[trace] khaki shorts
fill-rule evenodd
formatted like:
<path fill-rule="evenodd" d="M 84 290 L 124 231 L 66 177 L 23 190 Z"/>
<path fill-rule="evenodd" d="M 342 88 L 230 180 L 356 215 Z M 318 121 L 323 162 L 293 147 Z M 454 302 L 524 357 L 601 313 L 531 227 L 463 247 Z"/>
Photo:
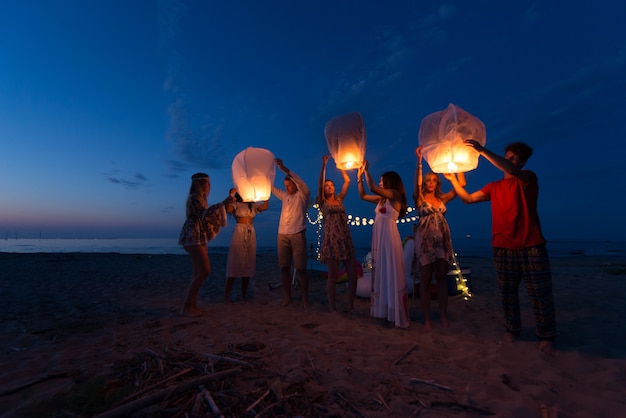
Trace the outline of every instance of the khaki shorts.
<path fill-rule="evenodd" d="M 278 234 L 277 242 L 278 254 L 278 261 L 281 268 L 291 267 L 293 257 L 293 262 L 296 269 L 304 270 L 307 266 L 307 250 L 306 229 L 296 234 Z"/>

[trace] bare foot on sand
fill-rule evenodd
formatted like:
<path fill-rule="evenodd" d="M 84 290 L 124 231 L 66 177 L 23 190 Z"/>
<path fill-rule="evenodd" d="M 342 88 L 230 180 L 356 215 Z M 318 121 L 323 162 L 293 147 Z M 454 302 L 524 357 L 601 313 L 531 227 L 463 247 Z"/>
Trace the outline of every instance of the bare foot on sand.
<path fill-rule="evenodd" d="M 537 350 L 551 357 L 554 357 L 555 353 L 553 342 L 548 340 L 541 340 L 537 346 Z"/>
<path fill-rule="evenodd" d="M 284 307 L 288 306 L 291 302 L 291 298 L 286 298 L 281 302 L 281 306 Z"/>
<path fill-rule="evenodd" d="M 424 322 L 424 331 L 429 332 L 431 332 L 433 329 L 432 322 L 431 324 L 430 320 Z"/>
<path fill-rule="evenodd" d="M 449 321 L 448 321 L 447 317 L 442 317 L 441 320 L 442 326 L 447 329 L 448 328 L 450 327 Z"/>
<path fill-rule="evenodd" d="M 303 306 L 305 310 L 311 309 L 310 308 L 310 303 L 308 301 L 304 301 L 303 299 Z"/>

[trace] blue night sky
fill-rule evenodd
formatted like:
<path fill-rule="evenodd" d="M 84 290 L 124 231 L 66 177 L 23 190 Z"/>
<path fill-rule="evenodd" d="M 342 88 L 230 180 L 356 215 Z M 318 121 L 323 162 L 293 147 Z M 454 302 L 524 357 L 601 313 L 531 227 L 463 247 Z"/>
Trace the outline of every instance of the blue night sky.
<path fill-rule="evenodd" d="M 0 231 L 5 236 L 74 238 L 177 237 L 184 218 L 184 204 L 193 172 L 209 172 L 213 186 L 208 203 L 223 200 L 232 184 L 230 169 L 234 156 L 249 145 L 270 150 L 309 184 L 314 199 L 322 156 L 328 152 L 323 133 L 327 120 L 356 110 L 364 117 L 367 133 L 367 157 L 375 179 L 386 170 L 398 170 L 411 197 L 419 123 L 424 117 L 453 103 L 481 119 L 487 127 L 487 147 L 500 154 L 508 142 L 522 140 L 536 150 L 526 167 L 539 174 L 541 222 L 546 239 L 623 240 L 625 235 L 623 183 L 626 94 L 626 2 L 397 1 L 371 2 L 334 0 L 313 2 L 287 1 L 22 1 L 4 2 L 0 12 Z M 448 205 L 448 218 L 454 237 L 490 237 L 490 204 L 465 205 L 457 200 Z M 281 202 L 272 196 L 269 209 L 255 220 L 260 245 L 274 245 Z M 481 158 L 478 169 L 466 174 L 470 193 L 503 175 Z M 374 206 L 359 199 L 354 180 L 345 205 L 351 215 L 372 217 Z M 354 227 L 353 234 L 360 247 L 368 244 L 372 227 Z M 227 227 L 214 244 L 227 245 L 230 239 Z M 340 182 L 341 176 L 330 161 L 328 177 Z M 283 173 L 277 170 L 276 184 L 282 187 Z M 308 240 L 315 241 L 314 226 Z"/>

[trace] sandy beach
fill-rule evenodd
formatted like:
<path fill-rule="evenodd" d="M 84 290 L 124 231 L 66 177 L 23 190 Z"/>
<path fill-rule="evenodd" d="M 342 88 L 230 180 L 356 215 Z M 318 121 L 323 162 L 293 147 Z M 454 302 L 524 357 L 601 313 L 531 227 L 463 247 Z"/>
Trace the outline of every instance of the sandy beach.
<path fill-rule="evenodd" d="M 148 255 L 77 253 L 0 254 L 0 315 L 1 319 L 0 417 L 19 417 L 164 416 L 367 417 L 611 417 L 626 416 L 626 303 L 626 257 L 572 256 L 551 259 L 559 331 L 554 358 L 537 351 L 528 299 L 522 289 L 523 334 L 514 344 L 502 342 L 501 312 L 494 272 L 490 258 L 468 258 L 462 261 L 472 272 L 473 296 L 468 300 L 458 296 L 450 299 L 451 328 L 444 330 L 439 326 L 435 300 L 432 307 L 436 329 L 424 333 L 418 299 L 409 298 L 412 325 L 407 329 L 396 329 L 369 317 L 369 300 L 358 298 L 354 315 L 327 313 L 324 277 L 318 272 L 311 272 L 311 310 L 303 310 L 297 290 L 292 305 L 281 308 L 282 288 L 271 290 L 269 284 L 279 279 L 276 256 L 260 254 L 247 302 L 223 303 L 225 255 L 210 255 L 213 272 L 202 289 L 200 300 L 208 314 L 198 318 L 181 317 L 179 310 L 190 276 L 190 261 L 186 255 Z M 346 286 L 338 286 L 338 307 L 346 307 Z M 239 282 L 235 283 L 233 298 L 239 298 Z"/>

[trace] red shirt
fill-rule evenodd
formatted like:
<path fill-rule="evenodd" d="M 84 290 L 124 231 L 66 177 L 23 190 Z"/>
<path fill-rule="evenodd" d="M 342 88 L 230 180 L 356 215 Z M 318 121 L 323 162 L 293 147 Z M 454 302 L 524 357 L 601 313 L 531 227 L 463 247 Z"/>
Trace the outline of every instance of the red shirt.
<path fill-rule="evenodd" d="M 537 204 L 539 187 L 536 174 L 531 171 L 524 171 L 528 176 L 528 182 L 525 183 L 514 177 L 502 179 L 488 184 L 481 190 L 487 200 L 491 200 L 492 218 L 492 246 L 495 247 L 516 250 L 546 243 L 541 230 L 540 222 L 537 210 Z"/>

